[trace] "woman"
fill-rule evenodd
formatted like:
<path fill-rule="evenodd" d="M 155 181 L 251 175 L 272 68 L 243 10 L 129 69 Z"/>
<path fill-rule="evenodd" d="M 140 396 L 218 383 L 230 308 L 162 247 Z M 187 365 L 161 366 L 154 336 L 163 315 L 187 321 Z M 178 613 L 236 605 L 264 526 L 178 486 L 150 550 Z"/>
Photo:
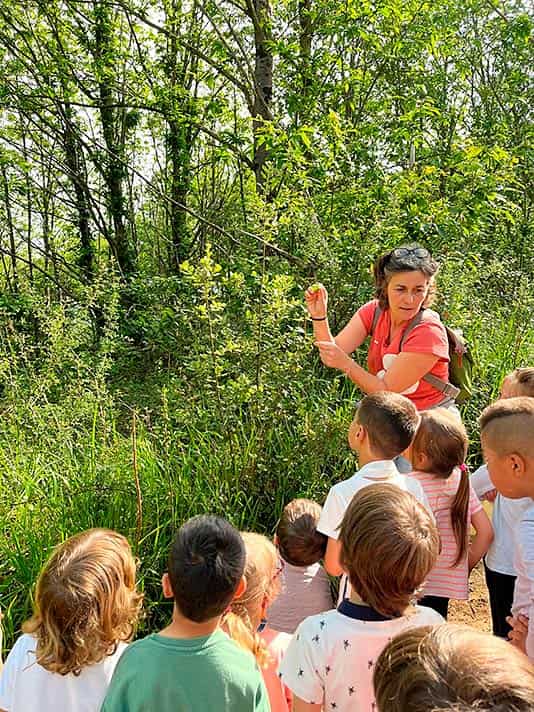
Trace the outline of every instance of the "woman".
<path fill-rule="evenodd" d="M 437 313 L 427 308 L 431 304 L 438 265 L 426 248 L 414 245 L 397 247 L 379 258 L 374 267 L 374 278 L 377 298 L 362 306 L 338 335 L 333 339 L 328 323 L 327 309 L 328 295 L 323 285 L 314 285 L 307 290 L 305 296 L 322 362 L 327 366 L 341 370 L 365 393 L 386 390 L 404 394 L 421 410 L 439 406 L 453 406 L 454 387 L 449 385 L 449 348 L 447 332 Z M 371 335 L 368 357 L 368 371 L 361 367 L 349 355 L 363 343 Z"/>

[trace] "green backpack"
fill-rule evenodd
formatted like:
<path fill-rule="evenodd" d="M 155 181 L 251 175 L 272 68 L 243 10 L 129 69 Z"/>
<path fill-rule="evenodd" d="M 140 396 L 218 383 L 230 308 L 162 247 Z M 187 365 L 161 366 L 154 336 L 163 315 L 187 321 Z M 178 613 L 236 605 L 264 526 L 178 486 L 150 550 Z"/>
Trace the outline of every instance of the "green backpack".
<path fill-rule="evenodd" d="M 454 330 L 445 325 L 449 346 L 449 381 L 447 382 L 430 373 L 426 374 L 423 379 L 442 393 L 447 399 L 451 399 L 461 406 L 472 395 L 474 390 L 472 377 L 475 364 L 474 358 L 464 337 L 461 330 Z M 399 346 L 399 351 L 402 351 L 403 344 L 411 331 L 421 322 L 423 310 L 422 308 L 407 327 L 402 336 Z M 374 312 L 371 334 L 373 334 L 382 310 L 378 305 Z"/>

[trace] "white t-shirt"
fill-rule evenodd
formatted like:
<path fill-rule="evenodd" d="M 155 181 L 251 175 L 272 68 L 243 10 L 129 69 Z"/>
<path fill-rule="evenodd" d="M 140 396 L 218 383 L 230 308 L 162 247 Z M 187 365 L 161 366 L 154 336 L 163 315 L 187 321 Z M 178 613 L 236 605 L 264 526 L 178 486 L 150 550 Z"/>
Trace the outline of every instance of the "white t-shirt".
<path fill-rule="evenodd" d="M 369 607 L 355 604 L 345 599 L 337 609 L 307 618 L 298 628 L 286 652 L 279 669 L 282 681 L 297 697 L 310 704 L 323 704 L 325 711 L 350 712 L 371 712 L 376 709 L 372 680 L 374 666 L 382 650 L 391 639 L 408 628 L 443 623 L 443 618 L 434 610 L 419 606 L 414 607 L 412 613 L 398 618 L 388 619 Z"/>
<path fill-rule="evenodd" d="M 10 712 L 72 712 L 99 712 L 116 665 L 127 646 L 121 642 L 114 655 L 105 657 L 101 662 L 84 668 L 78 676 L 72 674 L 62 675 L 48 671 L 38 664 L 35 659 L 36 642 L 34 637 L 24 633 L 17 641 L 9 654 L 0 677 L 0 709 Z"/>
<path fill-rule="evenodd" d="M 431 513 L 429 503 L 421 485 L 417 480 L 407 475 L 400 474 L 393 460 L 384 460 L 371 462 L 365 465 L 352 477 L 336 484 L 329 490 L 317 527 L 318 531 L 333 539 L 337 540 L 339 536 L 338 528 L 349 505 L 355 494 L 365 487 L 373 484 L 382 483 L 394 484 L 400 488 L 413 494 L 427 509 Z"/>
<path fill-rule="evenodd" d="M 509 499 L 498 493 L 493 505 L 492 522 L 494 533 L 494 538 L 485 558 L 486 564 L 489 569 L 498 573 L 515 576 L 516 572 L 514 565 L 514 531 L 524 511 L 531 502 L 530 498 Z M 482 465 L 470 476 L 470 481 L 478 497 L 482 498 L 489 491 L 496 488 L 492 482 L 486 465 Z"/>
<path fill-rule="evenodd" d="M 298 567 L 285 562 L 282 574 L 282 585 L 280 593 L 268 609 L 266 616 L 269 627 L 282 632 L 293 634 L 296 628 L 305 618 L 333 607 L 329 578 L 326 572 L 319 563 L 304 567 Z"/>
<path fill-rule="evenodd" d="M 433 518 L 434 517 L 427 498 L 422 487 L 418 481 L 409 475 L 400 474 L 393 460 L 382 460 L 368 463 L 360 468 L 355 475 L 332 486 L 325 501 L 317 527 L 318 531 L 335 540 L 339 539 L 339 527 L 346 511 L 355 494 L 362 489 L 373 484 L 383 483 L 394 484 L 403 490 L 411 493 L 425 506 Z M 349 597 L 351 588 L 347 576 L 343 575 L 340 582 L 338 602 Z"/>
<path fill-rule="evenodd" d="M 514 599 L 512 609 L 512 615 L 522 614 L 529 618 L 529 627 L 526 646 L 527 655 L 534 662 L 534 500 L 530 499 L 530 505 L 523 512 L 521 518 L 514 531 L 515 553 L 515 565 L 517 576 L 514 591 Z"/>

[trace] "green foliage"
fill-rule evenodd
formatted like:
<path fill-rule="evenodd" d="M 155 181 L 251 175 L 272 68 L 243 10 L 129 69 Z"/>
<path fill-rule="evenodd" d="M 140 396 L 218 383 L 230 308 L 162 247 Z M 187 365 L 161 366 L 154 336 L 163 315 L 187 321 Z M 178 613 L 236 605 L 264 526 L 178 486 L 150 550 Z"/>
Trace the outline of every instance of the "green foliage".
<path fill-rule="evenodd" d="M 355 464 L 344 439 L 357 393 L 342 377 L 321 367 L 301 301 L 304 287 L 319 280 L 329 287 L 331 328 L 337 332 L 372 293 L 370 268 L 382 250 L 413 239 L 429 247 L 441 263 L 437 308 L 449 326 L 462 329 L 475 354 L 474 393 L 462 410 L 472 438 L 471 461 L 479 462 L 477 414 L 498 392 L 503 375 L 516 366 L 534 363 L 534 242 L 532 238 L 532 20 L 521 2 L 446 1 L 438 3 L 393 0 L 272 2 L 259 21 L 234 2 L 57 2 L 2 3 L 0 10 L 0 333 L 0 588 L 8 647 L 31 604 L 31 587 L 44 557 L 56 542 L 85 527 L 104 524 L 128 533 L 139 554 L 150 628 L 169 612 L 160 604 L 159 581 L 172 531 L 191 513 L 221 511 L 239 526 L 271 532 L 283 504 L 296 494 L 322 499 L 330 483 L 351 473 Z M 274 60 L 272 100 L 258 115 L 258 63 L 270 51 Z M 266 154 L 259 187 L 256 163 L 261 150 Z M 263 30 L 270 38 L 256 46 Z"/>

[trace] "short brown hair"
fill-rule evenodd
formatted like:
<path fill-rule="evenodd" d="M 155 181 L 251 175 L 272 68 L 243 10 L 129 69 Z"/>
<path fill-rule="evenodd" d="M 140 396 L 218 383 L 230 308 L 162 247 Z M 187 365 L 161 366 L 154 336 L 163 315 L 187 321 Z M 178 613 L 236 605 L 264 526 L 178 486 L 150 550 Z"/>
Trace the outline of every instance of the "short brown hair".
<path fill-rule="evenodd" d="M 454 710 L 470 710 L 500 712 L 526 712 L 534 709 L 534 668 L 526 656 L 504 640 L 462 625 L 443 624 L 433 628 L 426 626 L 407 630 L 392 640 L 382 652 L 376 664 L 373 679 L 378 709 L 382 712 L 420 712 Z"/>
<path fill-rule="evenodd" d="M 276 533 L 280 554 L 285 561 L 291 565 L 304 567 L 315 563 L 324 557 L 327 543 L 327 537 L 316 530 L 322 509 L 318 503 L 308 499 L 300 498 L 291 501 L 285 506 L 277 526 Z"/>
<path fill-rule="evenodd" d="M 534 458 L 534 398 L 523 396 L 499 400 L 484 409 L 479 419 L 481 435 L 492 450 L 502 457 L 515 453 L 527 458 Z"/>
<path fill-rule="evenodd" d="M 71 537 L 56 548 L 42 570 L 37 583 L 34 614 L 23 626 L 23 631 L 36 637 L 36 660 L 46 670 L 63 675 L 70 673 L 77 675 L 85 667 L 99 662 L 116 651 L 119 641 L 129 641 L 134 633 L 143 597 L 136 590 L 136 565 L 127 539 L 116 532 L 105 529 L 92 529 Z"/>
<path fill-rule="evenodd" d="M 372 450 L 386 459 L 392 459 L 402 453 L 409 446 L 413 439 L 419 423 L 419 415 L 415 406 L 410 400 L 401 394 L 385 391 L 380 391 L 363 397 L 354 419 L 366 430 Z"/>
<path fill-rule="evenodd" d="M 341 544 L 341 563 L 348 575 L 352 586 L 365 603 L 385 616 L 401 616 L 435 564 L 440 548 L 440 542 L 438 530 L 428 511 L 409 493 L 392 484 L 381 483 L 363 488 L 354 496 L 342 520 L 339 537 Z"/>
<path fill-rule="evenodd" d="M 520 367 L 511 372 L 507 377 L 514 381 L 516 394 L 518 396 L 523 396 L 534 397 L 534 367 Z"/>

